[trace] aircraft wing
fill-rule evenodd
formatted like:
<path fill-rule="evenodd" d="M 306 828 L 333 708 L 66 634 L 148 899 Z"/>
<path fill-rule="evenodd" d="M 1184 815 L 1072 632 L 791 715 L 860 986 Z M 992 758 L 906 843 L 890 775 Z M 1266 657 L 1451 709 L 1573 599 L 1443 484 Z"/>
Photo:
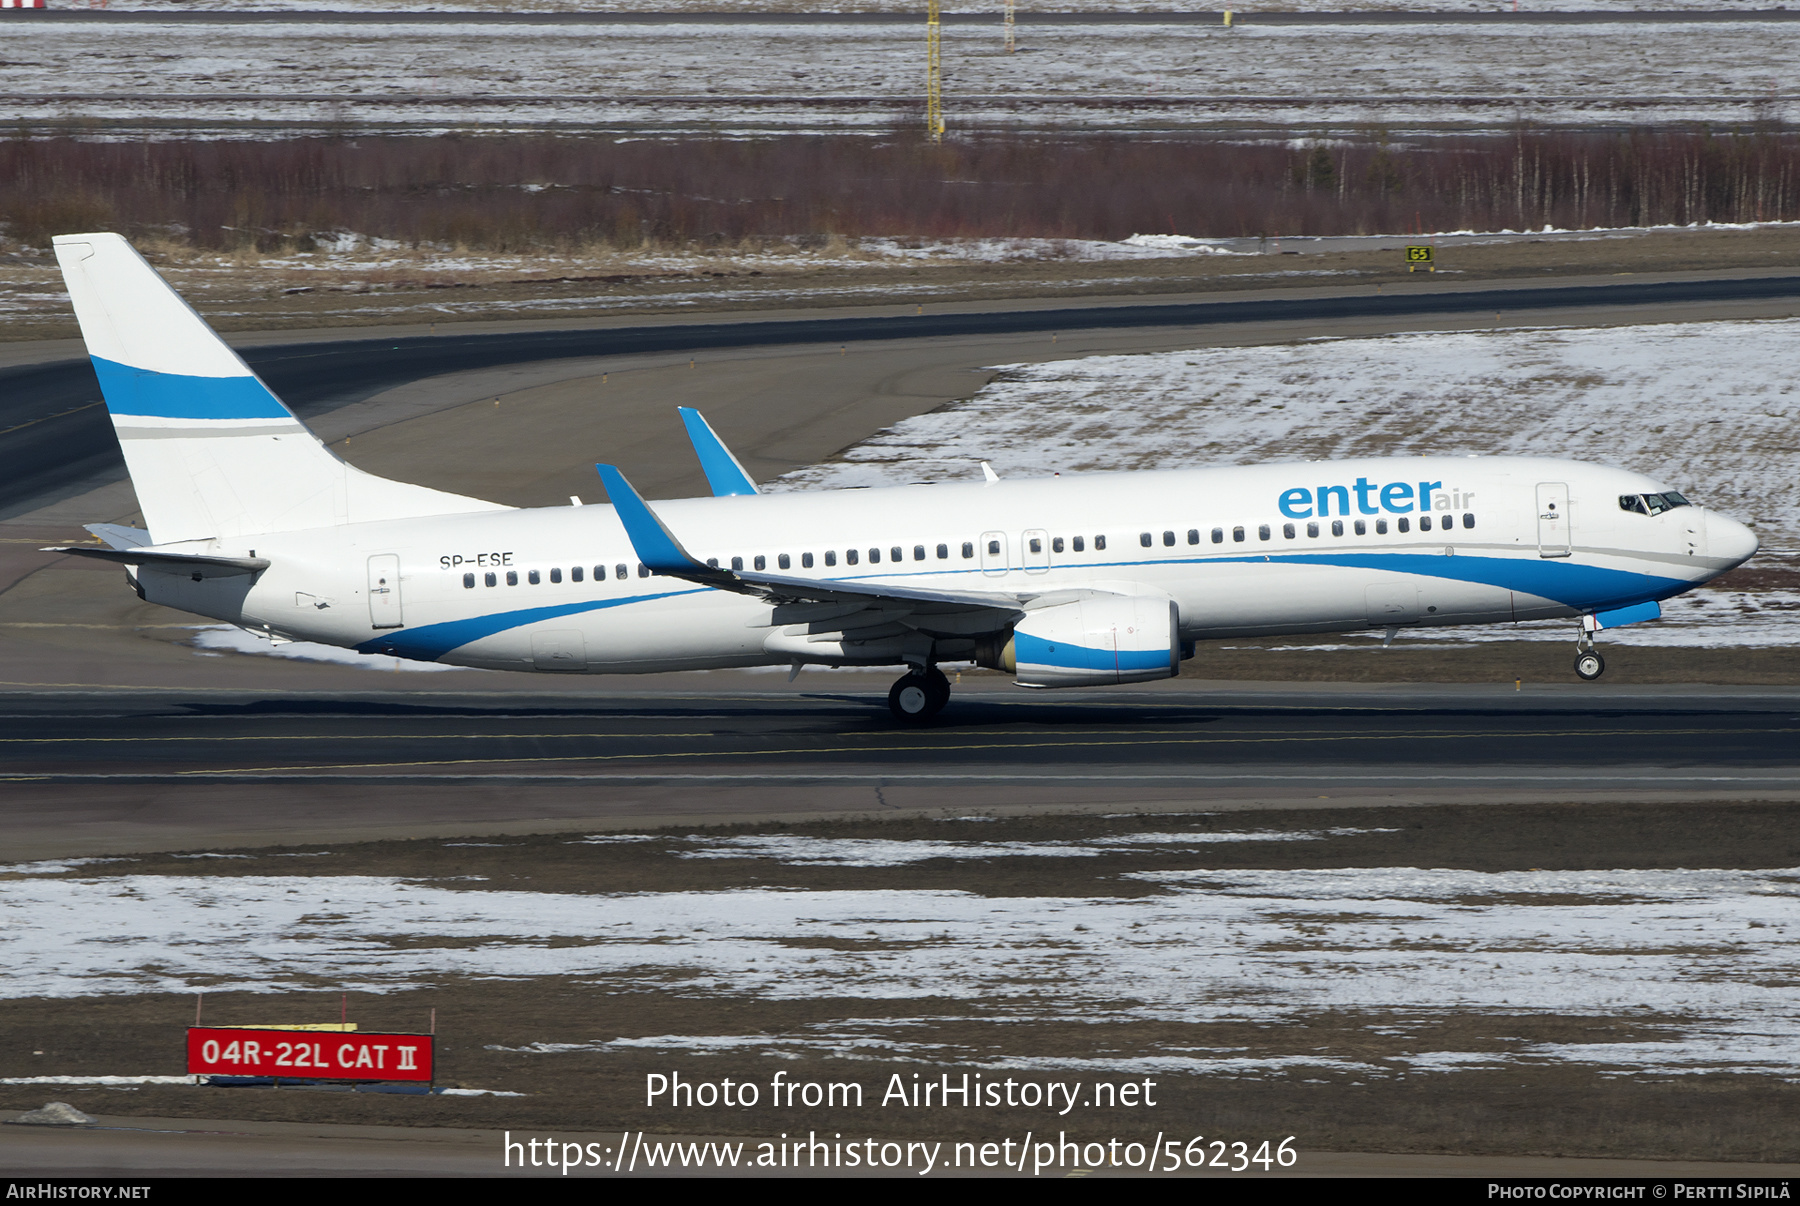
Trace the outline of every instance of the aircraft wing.
<path fill-rule="evenodd" d="M 880 583 L 809 578 L 724 569 L 701 562 L 688 552 L 617 469 L 600 463 L 596 467 L 640 561 L 654 572 L 778 603 L 898 603 L 910 610 L 991 610 L 1022 611 L 1046 597 L 1031 593 L 936 590 Z"/>

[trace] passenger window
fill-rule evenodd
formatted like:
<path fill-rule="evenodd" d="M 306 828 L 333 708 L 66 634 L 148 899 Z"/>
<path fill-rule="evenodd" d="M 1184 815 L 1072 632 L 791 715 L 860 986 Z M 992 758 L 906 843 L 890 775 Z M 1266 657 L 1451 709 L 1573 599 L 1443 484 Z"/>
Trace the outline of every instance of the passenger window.
<path fill-rule="evenodd" d="M 859 555 L 857 549 L 848 549 L 845 554 L 845 561 L 847 565 L 853 566 L 859 564 Z"/>
<path fill-rule="evenodd" d="M 1055 553 L 1062 553 L 1064 550 L 1064 538 L 1059 536 L 1052 539 L 1052 551 Z"/>
<path fill-rule="evenodd" d="M 535 585 L 541 584 L 541 580 L 540 571 L 533 569 L 528 572 L 528 584 Z"/>
<path fill-rule="evenodd" d="M 1144 532 L 1140 534 L 1140 546 L 1147 548 L 1152 547 L 1153 543 L 1153 537 L 1151 532 Z"/>
<path fill-rule="evenodd" d="M 1384 535 L 1388 533 L 1388 521 L 1384 518 L 1376 520 L 1376 533 Z"/>
<path fill-rule="evenodd" d="M 575 583 L 579 583 L 584 581 L 584 569 L 580 566 L 571 567 L 570 574 L 570 580 Z M 602 577 L 597 571 L 596 578 Z"/>
<path fill-rule="evenodd" d="M 1409 532 L 1410 528 L 1410 521 L 1407 517 L 1402 517 L 1397 520 L 1397 528 L 1398 532 L 1403 534 Z"/>
<path fill-rule="evenodd" d="M 493 587 L 497 585 L 497 581 L 496 574 L 492 572 L 487 572 L 484 577 L 486 587 Z"/>
<path fill-rule="evenodd" d="M 1296 536 L 1296 529 L 1294 523 L 1283 524 L 1283 536 L 1287 539 L 1294 539 Z"/>
<path fill-rule="evenodd" d="M 1419 521 L 1419 527 L 1420 531 L 1428 531 L 1432 530 L 1433 524 L 1431 514 L 1425 514 L 1420 516 Z"/>
<path fill-rule="evenodd" d="M 593 574 L 595 582 L 603 581 L 607 578 L 605 565 L 597 565 L 593 567 Z"/>
<path fill-rule="evenodd" d="M 550 569 L 550 580 L 553 584 L 562 582 L 563 577 L 562 569 L 558 567 Z"/>
<path fill-rule="evenodd" d="M 1224 530 L 1221 528 L 1214 528 L 1211 532 L 1211 541 L 1216 544 L 1223 543 L 1224 539 Z"/>
<path fill-rule="evenodd" d="M 881 560 L 881 552 L 879 548 L 871 548 L 869 551 L 869 564 L 878 564 Z"/>
<path fill-rule="evenodd" d="M 802 553 L 801 560 L 802 568 L 812 568 L 814 565 L 814 555 L 810 552 Z"/>
<path fill-rule="evenodd" d="M 1094 547 L 1096 551 L 1104 551 L 1107 547 L 1105 535 L 1097 535 L 1094 539 Z"/>
<path fill-rule="evenodd" d="M 463 574 L 463 585 L 465 589 L 473 589 L 475 585 L 475 576 L 472 572 Z"/>
<path fill-rule="evenodd" d="M 1265 524 L 1259 526 L 1258 532 L 1260 541 L 1268 541 L 1271 537 L 1271 529 L 1270 525 Z"/>
<path fill-rule="evenodd" d="M 640 562 L 637 567 L 637 574 L 639 578 L 646 578 L 652 575 L 648 566 Z"/>
<path fill-rule="evenodd" d="M 834 567 L 837 563 L 837 555 L 835 550 L 827 550 L 824 555 L 824 564 L 828 567 Z"/>
<path fill-rule="evenodd" d="M 785 570 L 791 568 L 791 559 L 789 554 L 784 553 L 778 555 L 777 560 L 778 568 Z"/>
<path fill-rule="evenodd" d="M 519 583 L 517 571 L 507 571 L 505 577 L 507 586 L 515 586 Z"/>
<path fill-rule="evenodd" d="M 1311 522 L 1307 524 L 1306 532 L 1309 537 L 1314 538 L 1318 537 L 1320 533 L 1319 524 L 1316 522 Z"/>
<path fill-rule="evenodd" d="M 921 545 L 914 545 L 914 561 L 922 561 L 926 559 L 927 555 L 925 546 Z"/>
<path fill-rule="evenodd" d="M 740 556 L 734 556 L 731 560 L 731 569 L 735 572 L 742 571 L 743 567 L 743 558 Z"/>
<path fill-rule="evenodd" d="M 948 559 L 949 555 L 949 549 L 947 544 L 939 543 L 936 547 L 936 555 L 937 559 Z"/>
<path fill-rule="evenodd" d="M 708 558 L 706 563 L 710 568 L 718 568 L 718 559 L 716 558 Z"/>
<path fill-rule="evenodd" d="M 1078 535 L 1072 538 L 1072 549 L 1075 553 L 1084 551 L 1084 537 Z"/>
<path fill-rule="evenodd" d="M 961 549 L 961 554 L 964 559 L 972 559 L 975 555 L 974 543 L 970 542 L 963 542 Z"/>
<path fill-rule="evenodd" d="M 1029 550 L 1033 553 L 1042 553 L 1042 538 L 1033 536 L 1029 541 Z"/>
<path fill-rule="evenodd" d="M 1462 521 L 1462 526 L 1466 529 L 1471 529 L 1475 527 L 1475 516 L 1471 513 L 1464 513 Z"/>
<path fill-rule="evenodd" d="M 765 571 L 767 567 L 766 555 L 756 555 L 753 560 L 753 566 L 756 571 Z"/>
<path fill-rule="evenodd" d="M 890 560 L 897 563 L 904 560 L 904 552 L 902 546 L 894 546 L 889 549 L 890 556 Z"/>
<path fill-rule="evenodd" d="M 615 579 L 624 580 L 629 576 L 628 566 L 624 563 L 619 563 L 615 565 Z"/>
<path fill-rule="evenodd" d="M 1176 535 L 1174 531 L 1170 530 L 1165 530 L 1163 534 L 1163 545 L 1166 547 L 1171 547 L 1175 545 L 1176 541 Z"/>
<path fill-rule="evenodd" d="M 1354 522 L 1354 533 L 1360 536 L 1367 534 L 1367 526 L 1366 521 L 1359 519 Z"/>
<path fill-rule="evenodd" d="M 1187 543 L 1190 545 L 1198 545 L 1200 542 L 1200 533 L 1198 529 L 1189 529 L 1187 533 Z"/>
<path fill-rule="evenodd" d="M 1332 535 L 1342 537 L 1345 533 L 1344 522 L 1340 519 L 1332 521 L 1331 530 Z"/>
<path fill-rule="evenodd" d="M 1000 541 L 996 540 L 989 540 L 987 548 L 989 555 L 996 556 L 1000 554 L 1001 550 Z"/>
<path fill-rule="evenodd" d="M 1241 526 L 1233 527 L 1232 534 L 1234 542 L 1243 542 L 1246 538 L 1246 534 L 1245 529 Z"/>

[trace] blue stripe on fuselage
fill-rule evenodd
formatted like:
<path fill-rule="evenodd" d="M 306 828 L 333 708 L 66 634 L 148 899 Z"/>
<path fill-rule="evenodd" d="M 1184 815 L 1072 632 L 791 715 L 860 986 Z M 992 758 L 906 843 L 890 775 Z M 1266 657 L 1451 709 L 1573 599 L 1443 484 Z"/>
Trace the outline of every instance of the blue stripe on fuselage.
<path fill-rule="evenodd" d="M 254 376 L 206 377 L 164 373 L 140 369 L 96 357 L 90 357 L 111 415 L 203 420 L 236 419 L 293 419 L 286 407 Z"/>
<path fill-rule="evenodd" d="M 450 651 L 477 640 L 511 629 L 550 619 L 681 595 L 701 593 L 708 588 L 696 588 L 646 595 L 515 610 L 418 627 L 391 630 L 356 647 L 356 652 L 390 654 L 423 661 L 434 661 Z"/>

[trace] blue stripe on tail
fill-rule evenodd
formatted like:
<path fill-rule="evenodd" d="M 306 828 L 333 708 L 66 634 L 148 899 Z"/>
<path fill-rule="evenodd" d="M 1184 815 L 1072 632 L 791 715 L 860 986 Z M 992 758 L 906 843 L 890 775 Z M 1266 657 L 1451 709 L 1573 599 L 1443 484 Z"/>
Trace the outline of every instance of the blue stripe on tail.
<path fill-rule="evenodd" d="M 91 358 L 110 413 L 117 415 L 199 420 L 294 419 L 284 405 L 254 376 L 206 377 L 163 373 L 135 368 L 98 357 Z"/>

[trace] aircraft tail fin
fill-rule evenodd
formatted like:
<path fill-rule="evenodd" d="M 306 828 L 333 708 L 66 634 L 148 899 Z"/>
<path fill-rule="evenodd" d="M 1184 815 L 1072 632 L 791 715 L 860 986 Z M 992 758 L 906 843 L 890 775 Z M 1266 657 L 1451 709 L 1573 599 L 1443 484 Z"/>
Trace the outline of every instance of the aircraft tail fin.
<path fill-rule="evenodd" d="M 339 460 L 302 424 L 242 360 L 124 239 L 114 232 L 56 236 L 53 244 L 149 531 L 157 545 L 367 521 L 501 509 L 495 504 L 369 475 Z"/>

